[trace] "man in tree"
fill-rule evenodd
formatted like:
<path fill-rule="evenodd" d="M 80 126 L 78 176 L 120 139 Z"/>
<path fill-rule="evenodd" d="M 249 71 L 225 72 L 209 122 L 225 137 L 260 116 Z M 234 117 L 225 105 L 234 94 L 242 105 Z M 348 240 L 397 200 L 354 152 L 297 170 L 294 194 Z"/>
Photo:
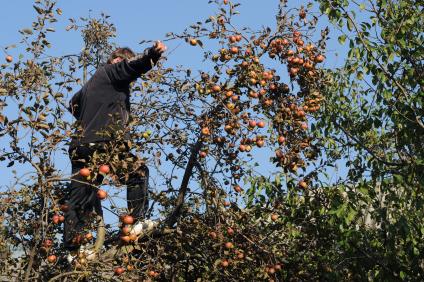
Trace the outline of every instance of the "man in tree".
<path fill-rule="evenodd" d="M 122 148 L 118 159 L 133 159 L 136 163 L 137 157 L 130 153 L 128 143 L 129 136 L 125 128 L 128 123 L 130 108 L 130 83 L 134 81 L 142 74 L 146 73 L 154 66 L 166 49 L 165 45 L 158 40 L 152 47 L 147 49 L 141 55 L 136 55 L 128 48 L 119 48 L 113 52 L 105 65 L 98 68 L 91 78 L 71 99 L 69 109 L 77 120 L 81 130 L 71 141 L 69 151 L 72 167 L 72 180 L 67 202 L 67 209 L 65 213 L 64 240 L 65 247 L 71 250 L 76 250 L 79 246 L 82 236 L 82 232 L 94 208 L 97 214 L 102 215 L 102 210 L 100 200 L 96 195 L 97 191 L 96 187 L 102 183 L 104 177 L 100 176 L 90 182 L 84 176 L 79 173 L 81 169 L 89 166 L 95 152 L 100 153 L 110 152 L 110 144 L 120 144 Z M 143 219 L 148 208 L 148 181 L 149 173 L 146 165 L 141 165 L 130 173 L 122 182 L 127 185 L 127 196 L 128 208 L 135 219 Z"/>

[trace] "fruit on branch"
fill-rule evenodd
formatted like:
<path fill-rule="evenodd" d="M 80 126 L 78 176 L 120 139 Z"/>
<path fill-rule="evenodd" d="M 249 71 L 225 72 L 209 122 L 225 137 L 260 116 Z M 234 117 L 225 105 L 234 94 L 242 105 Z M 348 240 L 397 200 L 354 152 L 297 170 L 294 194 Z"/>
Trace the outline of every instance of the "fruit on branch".
<path fill-rule="evenodd" d="M 87 168 L 82 168 L 81 170 L 80 168 L 79 174 L 84 177 L 88 177 L 90 174 L 91 173 L 89 169 Z"/>
<path fill-rule="evenodd" d="M 86 177 L 90 176 L 90 172 L 91 173 L 89 169 L 85 167 L 83 168 L 81 168 L 79 172 L 81 176 Z"/>
<path fill-rule="evenodd" d="M 308 184 L 304 181 L 303 180 L 299 182 L 299 187 L 303 188 L 304 189 L 308 188 Z"/>
<path fill-rule="evenodd" d="M 189 40 L 190 45 L 195 46 L 197 45 L 198 41 L 195 39 L 193 38 Z"/>
<path fill-rule="evenodd" d="M 224 267 L 228 267 L 229 265 L 229 261 L 225 259 L 221 261 L 221 266 Z"/>
<path fill-rule="evenodd" d="M 227 233 L 230 237 L 231 236 L 234 234 L 234 228 L 233 230 L 230 226 L 228 229 L 227 227 Z"/>
<path fill-rule="evenodd" d="M 80 257 L 78 261 L 80 265 L 86 265 L 87 263 L 87 259 L 85 257 L 81 257 L 81 259 Z"/>
<path fill-rule="evenodd" d="M 159 273 L 153 270 L 150 270 L 148 273 L 148 274 L 150 277 L 154 277 L 155 278 L 159 276 Z"/>
<path fill-rule="evenodd" d="M 231 95 L 231 99 L 234 103 L 235 102 L 239 100 L 239 96 L 237 95 L 233 95 L 232 97 Z"/>
<path fill-rule="evenodd" d="M 13 61 L 13 57 L 9 55 L 7 56 L 5 57 L 7 58 L 5 58 L 8 63 L 12 62 Z"/>
<path fill-rule="evenodd" d="M 50 263 L 55 263 L 57 259 L 56 255 L 50 255 L 47 257 L 47 261 Z"/>
<path fill-rule="evenodd" d="M 238 193 L 242 192 L 242 188 L 238 185 L 235 185 L 234 188 L 234 190 Z"/>
<path fill-rule="evenodd" d="M 275 268 L 274 267 L 271 267 L 267 268 L 267 273 L 272 275 L 273 274 L 275 273 Z"/>
<path fill-rule="evenodd" d="M 271 220 L 274 221 L 276 221 L 278 218 L 279 217 L 278 214 L 272 214 L 271 216 Z"/>
<path fill-rule="evenodd" d="M 234 54 L 238 54 L 239 50 L 238 47 L 234 46 L 230 48 L 230 53 Z"/>
<path fill-rule="evenodd" d="M 108 174 L 110 171 L 110 167 L 107 165 L 101 165 L 99 168 L 99 172 L 103 174 Z"/>
<path fill-rule="evenodd" d="M 115 275 L 119 276 L 120 275 L 124 273 L 125 271 L 126 270 L 122 267 L 116 267 L 114 270 Z"/>
<path fill-rule="evenodd" d="M 249 96 L 253 98 L 258 98 L 259 96 L 258 92 L 252 90 L 250 91 L 249 92 Z M 250 82 L 254 82 L 256 83 L 251 83 L 253 84 L 257 83 L 256 82 L 256 80 L 252 78 Z"/>
<path fill-rule="evenodd" d="M 126 224 L 130 225 L 134 223 L 134 217 L 130 215 L 125 215 L 122 217 L 122 221 L 125 225 Z"/>
<path fill-rule="evenodd" d="M 122 234 L 125 235 L 129 235 L 131 231 L 131 228 L 128 226 L 124 226 L 121 230 Z"/>
<path fill-rule="evenodd" d="M 250 120 L 248 124 L 250 125 L 248 126 L 253 128 L 256 127 L 257 123 L 256 121 L 252 120 Z"/>
<path fill-rule="evenodd" d="M 201 129 L 201 133 L 204 135 L 210 135 L 210 131 L 208 127 L 204 127 Z"/>
<path fill-rule="evenodd" d="M 277 150 L 275 154 L 276 154 L 276 157 L 280 159 L 284 157 L 284 153 L 280 150 Z"/>
<path fill-rule="evenodd" d="M 217 233 L 213 231 L 211 231 L 210 230 L 209 235 L 212 239 L 216 239 L 217 237 Z"/>
<path fill-rule="evenodd" d="M 299 16 L 302 20 L 303 19 L 306 17 L 306 12 L 304 8 L 302 7 L 299 12 Z"/>
<path fill-rule="evenodd" d="M 325 58 L 321 53 L 319 56 L 318 54 L 315 58 L 315 62 L 317 63 L 320 63 L 324 61 L 325 59 Z"/>
<path fill-rule="evenodd" d="M 226 241 L 225 246 L 227 249 L 231 249 L 235 247 L 234 246 L 232 242 L 227 242 Z"/>
<path fill-rule="evenodd" d="M 304 62 L 303 67 L 309 70 L 312 70 L 313 68 L 313 64 L 309 61 L 308 60 Z"/>
<path fill-rule="evenodd" d="M 257 124 L 258 127 L 260 128 L 264 128 L 265 126 L 265 122 L 263 121 L 259 121 Z"/>
<path fill-rule="evenodd" d="M 289 168 L 291 172 L 295 173 L 297 171 L 298 167 L 297 163 L 294 162 L 290 164 Z"/>
<path fill-rule="evenodd" d="M 264 96 L 266 94 L 266 90 L 262 88 L 261 90 L 260 88 L 259 94 L 260 96 Z M 266 85 L 262 85 L 262 83 L 261 82 L 261 85 L 264 86 Z M 266 83 L 264 80 L 265 83 L 263 84 L 267 84 Z"/>
<path fill-rule="evenodd" d="M 289 72 L 291 77 L 295 77 L 298 73 L 299 72 L 299 68 L 293 67 L 291 68 L 290 68 Z"/>
<path fill-rule="evenodd" d="M 45 241 L 44 239 L 43 245 L 44 247 L 49 248 L 53 246 L 53 241 L 50 239 L 46 239 Z"/>
<path fill-rule="evenodd" d="M 90 240 L 94 239 L 93 238 L 93 236 L 91 232 L 89 232 L 85 234 L 85 239 Z"/>
<path fill-rule="evenodd" d="M 260 139 L 256 141 L 256 145 L 259 147 L 263 147 L 265 143 L 263 139 Z"/>
<path fill-rule="evenodd" d="M 302 46 L 304 45 L 304 41 L 302 39 L 298 39 L 295 41 L 296 45 L 301 46 Z"/>
<path fill-rule="evenodd" d="M 231 90 L 229 90 L 225 92 L 225 96 L 228 98 L 232 97 L 234 94 L 235 93 Z"/>
<path fill-rule="evenodd" d="M 58 214 L 54 214 L 52 218 L 52 222 L 55 224 L 59 224 L 60 220 L 60 216 Z"/>
<path fill-rule="evenodd" d="M 212 91 L 216 93 L 221 91 L 221 87 L 218 85 L 213 85 L 211 89 L 212 89 Z"/>
<path fill-rule="evenodd" d="M 107 198 L 107 193 L 106 191 L 102 189 L 98 189 L 97 193 L 97 197 L 101 200 L 103 200 Z"/>

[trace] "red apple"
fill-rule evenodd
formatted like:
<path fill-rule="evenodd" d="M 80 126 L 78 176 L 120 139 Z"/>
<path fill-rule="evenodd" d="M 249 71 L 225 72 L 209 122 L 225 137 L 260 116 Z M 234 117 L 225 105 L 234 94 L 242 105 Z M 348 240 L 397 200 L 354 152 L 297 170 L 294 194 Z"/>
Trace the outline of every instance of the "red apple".
<path fill-rule="evenodd" d="M 54 224 L 58 224 L 60 221 L 60 216 L 58 214 L 54 214 L 52 218 L 52 220 Z"/>
<path fill-rule="evenodd" d="M 120 275 L 124 273 L 125 271 L 126 270 L 122 267 L 116 267 L 114 270 L 115 275 Z"/>
<path fill-rule="evenodd" d="M 129 224 L 129 225 L 134 223 L 134 218 L 130 215 L 126 215 L 122 218 L 122 222 L 125 224 Z"/>
<path fill-rule="evenodd" d="M 237 186 L 234 186 L 234 190 L 239 193 L 243 190 L 242 189 L 239 185 L 235 185 Z"/>
<path fill-rule="evenodd" d="M 110 171 L 110 167 L 107 165 L 101 165 L 99 168 L 99 172 L 103 174 L 108 174 Z"/>
<path fill-rule="evenodd" d="M 99 189 L 97 192 L 97 197 L 101 200 L 103 200 L 107 198 L 107 192 L 104 190 L 103 189 Z"/>
<path fill-rule="evenodd" d="M 51 263 L 55 263 L 57 259 L 58 258 L 54 255 L 51 255 L 47 257 L 48 262 Z"/>
<path fill-rule="evenodd" d="M 81 170 L 80 168 L 79 174 L 84 177 L 88 177 L 90 174 L 91 173 L 89 169 L 87 168 L 82 168 Z"/>

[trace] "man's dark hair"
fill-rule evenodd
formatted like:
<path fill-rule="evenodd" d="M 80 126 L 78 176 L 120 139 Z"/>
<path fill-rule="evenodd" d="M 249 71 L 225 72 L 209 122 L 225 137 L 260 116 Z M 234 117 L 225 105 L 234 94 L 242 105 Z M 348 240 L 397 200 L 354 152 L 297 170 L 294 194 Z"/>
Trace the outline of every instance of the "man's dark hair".
<path fill-rule="evenodd" d="M 131 49 L 127 47 L 122 47 L 124 48 L 119 48 L 113 51 L 110 55 L 108 60 L 107 61 L 108 64 L 111 64 L 114 58 L 120 57 L 124 59 L 129 59 L 135 56 L 135 54 Z"/>

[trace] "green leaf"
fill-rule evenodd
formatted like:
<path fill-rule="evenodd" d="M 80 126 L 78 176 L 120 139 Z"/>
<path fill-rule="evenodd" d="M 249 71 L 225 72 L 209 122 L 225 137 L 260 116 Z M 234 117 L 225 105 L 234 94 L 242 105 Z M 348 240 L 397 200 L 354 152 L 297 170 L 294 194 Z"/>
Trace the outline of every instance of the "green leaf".
<path fill-rule="evenodd" d="M 401 279 L 404 280 L 406 278 L 406 274 L 402 271 L 401 270 L 400 274 L 399 274 Z"/>
<path fill-rule="evenodd" d="M 353 31 L 354 30 L 354 26 L 353 22 L 349 19 L 347 19 L 347 26 L 349 31 Z"/>
<path fill-rule="evenodd" d="M 345 43 L 347 36 L 346 35 L 342 35 L 338 37 L 338 39 L 339 43 L 343 45 Z"/>

